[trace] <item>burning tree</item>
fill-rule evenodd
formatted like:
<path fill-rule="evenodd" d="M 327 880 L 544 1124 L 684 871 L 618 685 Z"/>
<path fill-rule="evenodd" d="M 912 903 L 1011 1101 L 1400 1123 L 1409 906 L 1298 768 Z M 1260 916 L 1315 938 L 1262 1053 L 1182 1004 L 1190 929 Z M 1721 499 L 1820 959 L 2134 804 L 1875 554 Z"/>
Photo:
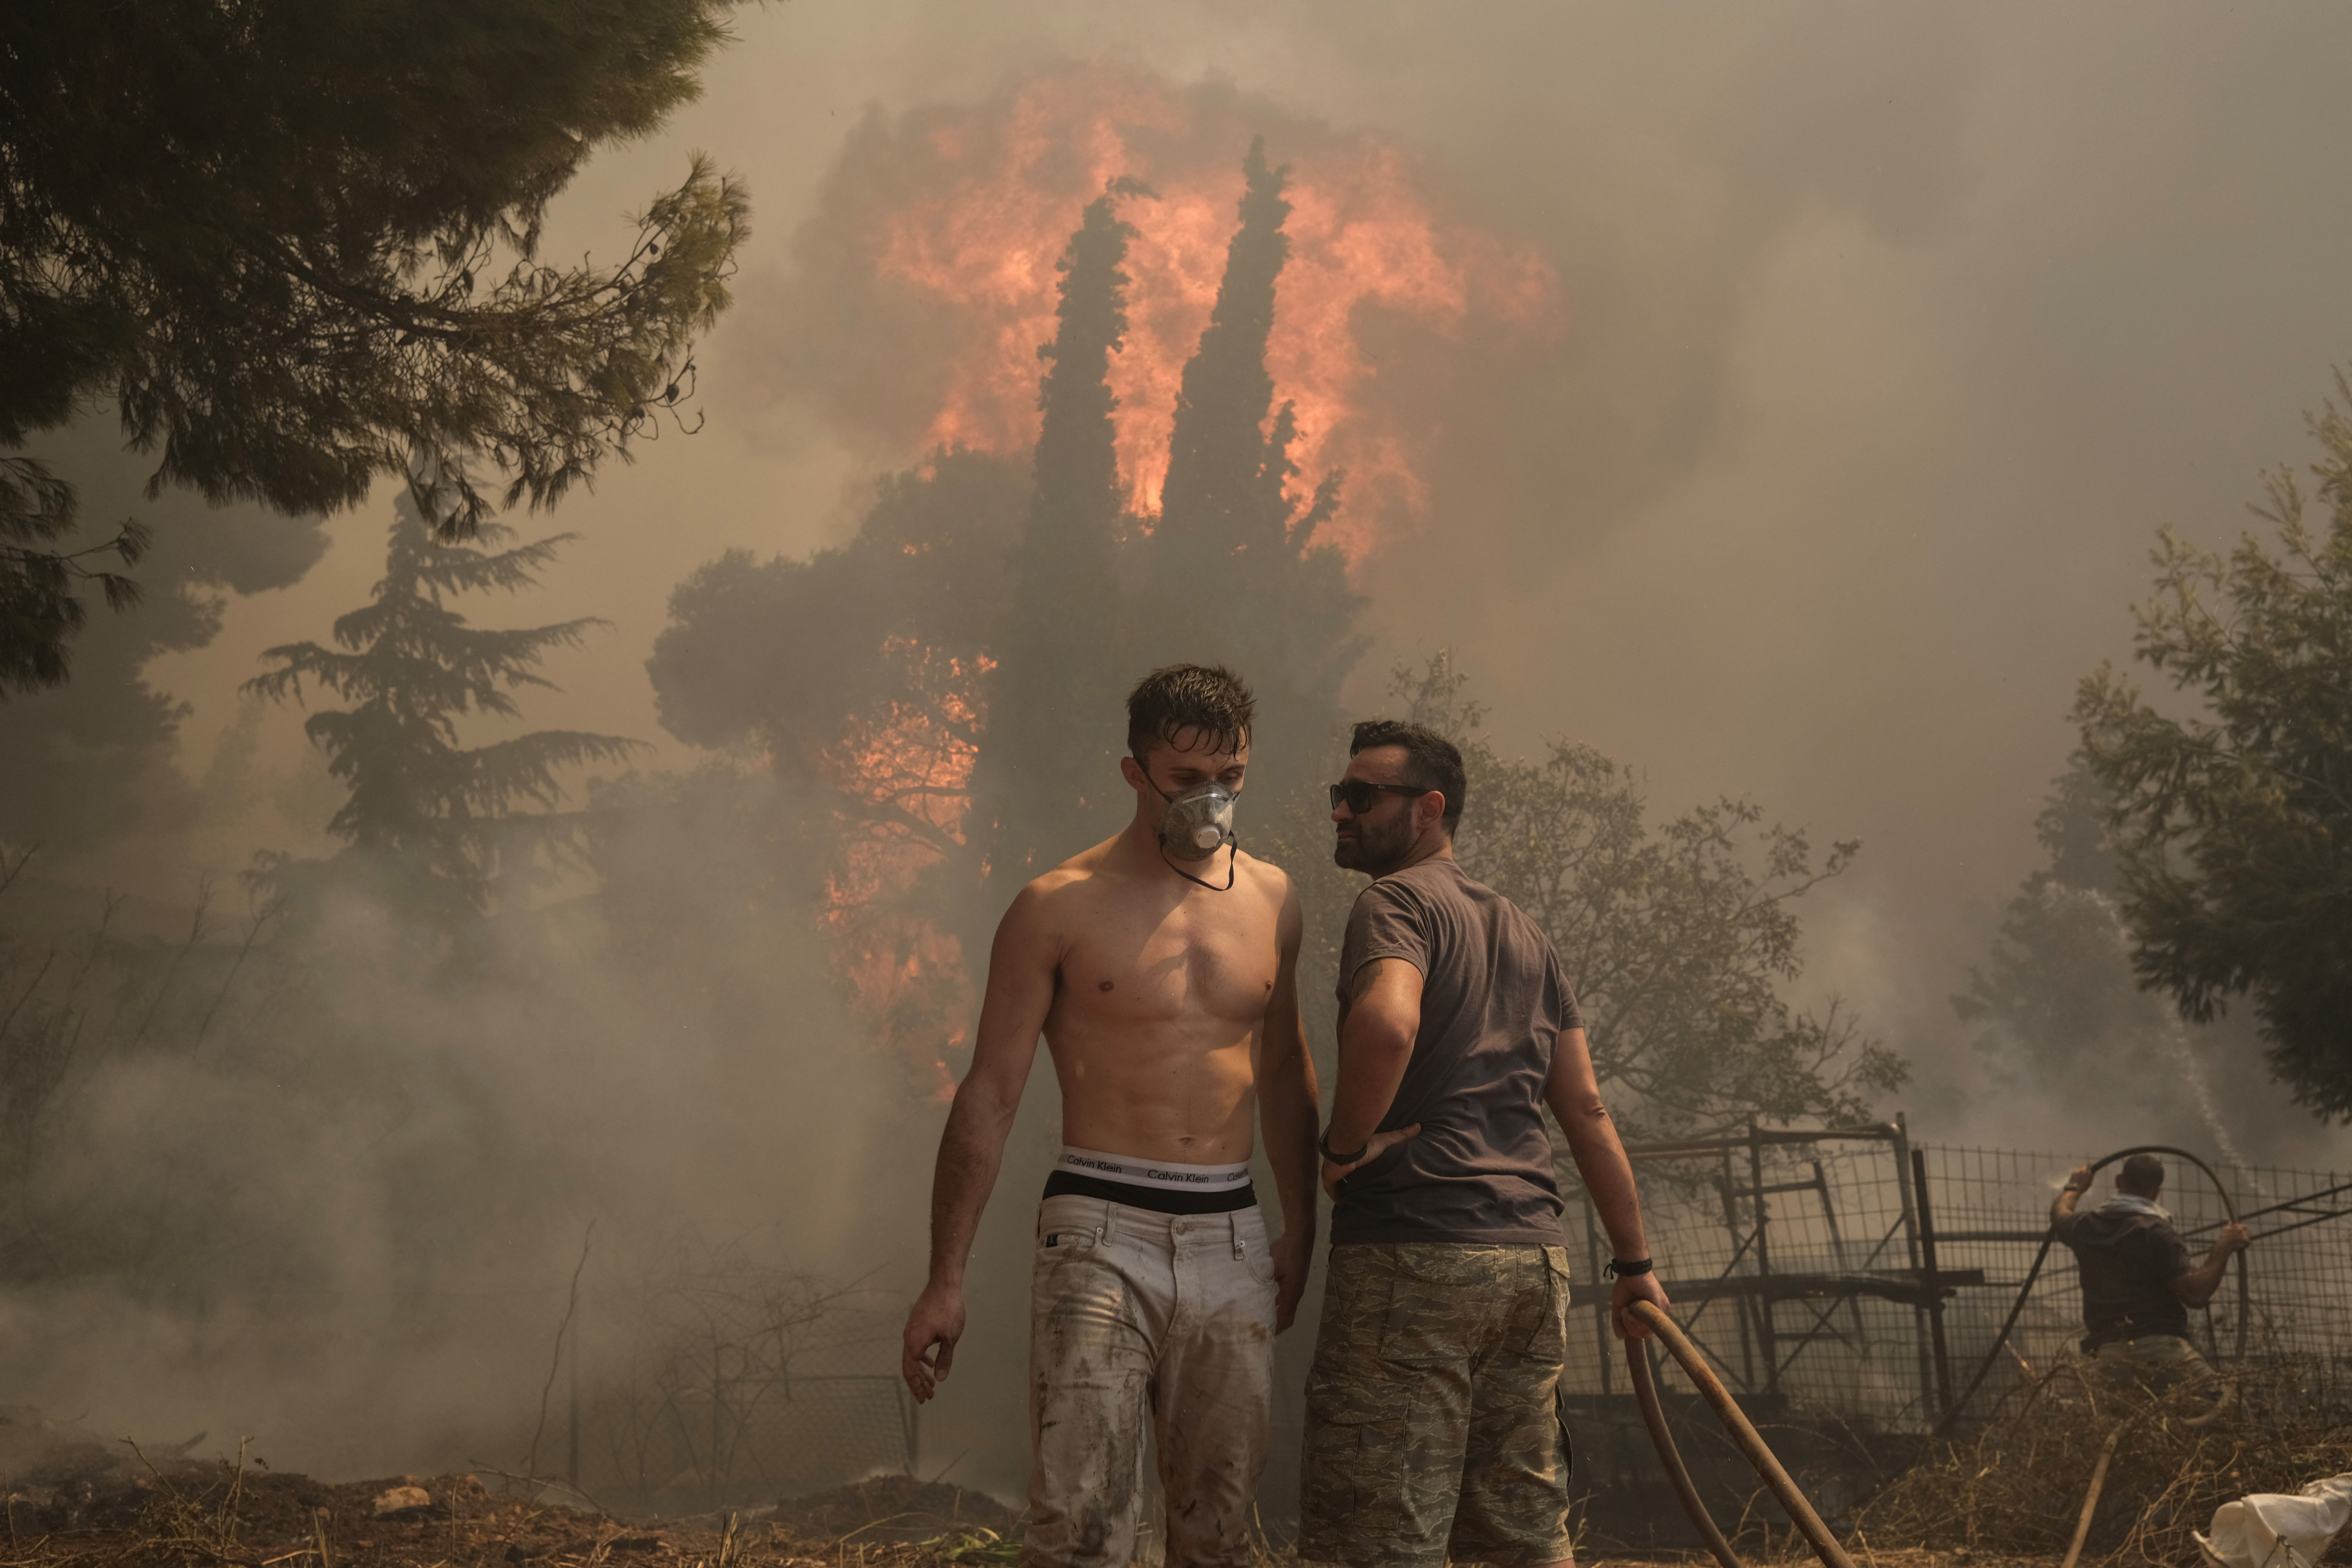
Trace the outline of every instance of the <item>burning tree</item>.
<path fill-rule="evenodd" d="M 1118 827 L 1129 809 L 1114 772 L 1124 688 L 1146 664 L 1177 658 L 1233 661 L 1259 689 L 1283 748 L 1252 798 L 1269 809 L 1296 795 L 1337 725 L 1336 686 L 1356 650 L 1343 560 L 1312 535 L 1338 501 L 1336 476 L 1303 504 L 1286 494 L 1296 415 L 1274 410 L 1265 355 L 1284 258 L 1285 175 L 1254 145 L 1219 302 L 1184 377 L 1161 512 L 1136 518 L 1122 504 L 1110 371 L 1127 330 L 1124 262 L 1135 232 L 1117 205 L 1150 193 L 1118 181 L 1087 207 L 1061 258 L 1055 338 L 1042 349 L 1041 421 L 1026 494 L 1008 490 L 1002 459 L 952 451 L 890 481 L 851 546 L 802 563 L 724 556 L 682 584 L 650 668 L 672 732 L 709 745 L 755 739 L 772 767 L 819 787 L 835 831 L 824 837 L 823 917 L 839 933 L 838 969 L 879 1035 L 907 1051 L 927 1082 L 947 1087 L 940 1048 L 961 1042 L 972 993 L 964 958 L 992 926 L 1006 888 Z"/>
<path fill-rule="evenodd" d="M 1276 285 L 1288 257 L 1286 168 L 1268 168 L 1262 142 L 1253 142 L 1244 166 L 1246 186 L 1211 321 L 1182 375 L 1158 524 L 1142 546 L 1151 561 L 1139 606 L 1150 662 L 1223 660 L 1245 674 L 1259 695 L 1263 729 L 1294 757 L 1327 743 L 1337 717 L 1337 687 L 1363 647 L 1350 634 L 1361 601 L 1346 585 L 1344 560 L 1314 536 L 1338 509 L 1343 475 L 1326 473 L 1308 500 L 1291 493 L 1297 421 L 1292 402 L 1276 408 L 1265 356 L 1276 316 Z M 1258 773 L 1305 776 L 1318 769 L 1260 765 Z"/>
<path fill-rule="evenodd" d="M 1125 342 L 1127 275 L 1121 268 L 1135 228 L 1114 215 L 1118 197 L 1150 193 L 1121 184 L 1088 205 L 1061 259 L 1057 335 L 1038 352 L 1049 365 L 1040 388 L 1041 430 L 1034 454 L 1031 497 L 991 700 L 993 714 L 975 783 L 983 889 L 1014 889 L 1059 860 L 1085 823 L 1108 823 L 1117 815 L 1114 731 L 1103 721 L 1119 701 L 1128 640 L 1115 557 L 1126 510 L 1118 469 L 1109 359 Z"/>
<path fill-rule="evenodd" d="M 563 849 L 571 825 L 547 813 L 517 813 L 518 803 L 551 808 L 562 799 L 559 770 L 586 763 L 624 759 L 640 742 L 573 731 L 541 731 L 469 749 L 459 744 L 458 722 L 468 716 L 515 717 L 514 689 L 551 684 L 535 671 L 550 650 L 577 645 L 598 619 L 586 617 L 533 628 L 498 630 L 473 627 L 442 601 L 459 593 L 527 589 L 571 534 L 499 550 L 484 548 L 512 535 L 500 525 L 483 525 L 473 542 L 451 542 L 431 522 L 430 485 L 418 479 L 397 499 L 383 575 L 367 605 L 336 620 L 332 648 L 310 641 L 271 647 L 261 656 L 278 666 L 244 688 L 271 700 L 301 699 L 306 679 L 353 704 L 312 713 L 304 728 L 351 795 L 329 826 L 347 847 L 324 863 L 266 855 L 259 877 L 282 893 L 312 896 L 329 878 L 370 889 L 441 929 L 487 910 L 496 883 L 516 888 L 540 856 Z"/>
<path fill-rule="evenodd" d="M 846 990 L 876 1041 L 894 1048 L 926 1091 L 940 1087 L 940 1049 L 959 1033 L 970 1000 L 957 935 L 938 910 L 968 896 L 976 873 L 964 830 L 998 638 L 1013 591 L 1008 563 L 1020 535 L 1027 489 L 1013 465 L 987 454 L 943 450 L 919 468 L 885 479 L 876 503 L 849 543 L 804 560 L 730 552 L 694 572 L 672 595 L 671 619 L 648 664 L 666 729 L 694 744 L 745 747 L 749 765 L 768 774 L 774 791 L 762 809 L 778 818 L 775 878 L 763 896 L 820 911 Z"/>

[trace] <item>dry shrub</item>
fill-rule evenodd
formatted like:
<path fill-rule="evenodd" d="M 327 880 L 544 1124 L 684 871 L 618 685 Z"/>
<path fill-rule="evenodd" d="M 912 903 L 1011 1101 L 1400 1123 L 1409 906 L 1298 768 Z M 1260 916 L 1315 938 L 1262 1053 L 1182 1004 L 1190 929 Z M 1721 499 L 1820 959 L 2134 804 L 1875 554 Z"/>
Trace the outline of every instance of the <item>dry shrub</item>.
<path fill-rule="evenodd" d="M 2082 1559 L 2084 1563 L 2174 1564 L 2200 1557 L 2189 1532 L 2206 1529 L 2217 1506 L 2252 1492 L 2292 1492 L 2318 1479 L 2352 1469 L 2352 1427 L 2342 1413 L 2294 1403 L 2234 1396 L 2214 1415 L 2210 1397 L 2189 1389 L 2158 1397 L 2094 1381 L 2070 1361 L 2029 1384 L 2015 1412 L 1998 1417 L 1972 1438 L 1938 1447 L 1859 1510 L 1854 1522 L 1874 1547 L 1962 1548 L 1987 1555 L 2062 1553 L 2068 1546 L 2102 1449 L 2122 1425 Z"/>

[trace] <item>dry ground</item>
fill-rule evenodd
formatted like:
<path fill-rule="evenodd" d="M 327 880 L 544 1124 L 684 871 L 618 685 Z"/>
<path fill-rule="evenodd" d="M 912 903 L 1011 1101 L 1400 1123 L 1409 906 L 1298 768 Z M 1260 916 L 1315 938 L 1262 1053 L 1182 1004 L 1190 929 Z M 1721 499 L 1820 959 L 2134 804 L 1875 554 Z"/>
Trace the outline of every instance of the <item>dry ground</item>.
<path fill-rule="evenodd" d="M 888 1478 L 770 1510 L 644 1524 L 499 1493 L 471 1475 L 394 1478 L 337 1486 L 247 1467 L 179 1462 L 157 1465 L 110 1489 L 70 1479 L 47 1495 L 21 1487 L 6 1502 L 8 1531 L 0 1568 L 1001 1568 L 1011 1561 L 1007 1510 L 982 1493 Z M 1864 1542 L 1853 1553 L 1863 1568 L 2053 1568 L 2053 1558 L 1873 1550 Z M 1629 1558 L 1596 1552 L 1583 1558 L 1588 1567 L 1706 1562 L 1706 1558 Z M 1781 1544 L 1750 1562 L 1787 1568 L 1812 1561 Z M 402 1485 L 420 1488 L 428 1502 L 386 1509 L 387 1494 Z M 1265 1568 L 1279 1568 L 1288 1554 L 1269 1554 Z"/>

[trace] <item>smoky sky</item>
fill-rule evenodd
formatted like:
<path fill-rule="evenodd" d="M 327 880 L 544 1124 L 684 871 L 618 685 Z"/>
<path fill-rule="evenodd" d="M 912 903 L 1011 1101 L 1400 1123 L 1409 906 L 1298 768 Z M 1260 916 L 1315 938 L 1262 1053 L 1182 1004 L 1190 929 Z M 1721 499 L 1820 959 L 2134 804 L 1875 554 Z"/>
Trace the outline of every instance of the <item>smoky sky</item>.
<path fill-rule="evenodd" d="M 550 252 L 612 254 L 633 211 L 703 149 L 750 183 L 756 223 L 730 313 L 699 353 L 702 434 L 671 433 L 525 531 L 583 533 L 527 605 L 468 607 L 488 625 L 601 615 L 613 628 L 546 668 L 563 689 L 530 698 L 530 721 L 636 736 L 692 760 L 659 730 L 644 667 L 672 586 L 725 548 L 801 554 L 846 537 L 877 472 L 912 462 L 941 343 L 811 262 L 860 137 L 939 107 L 987 103 L 1034 74 L 1099 62 L 1262 111 L 1268 137 L 1372 133 L 1405 149 L 1446 209 L 1554 269 L 1566 326 L 1538 351 L 1461 343 L 1427 407 L 1426 503 L 1359 567 L 1373 647 L 1347 688 L 1351 706 L 1379 709 L 1390 666 L 1450 646 L 1507 749 L 1566 733 L 1639 770 L 1663 807 L 1743 794 L 1817 837 L 1864 840 L 1857 868 L 1808 902 L 1808 994 L 1841 993 L 1874 1032 L 1923 1065 L 1915 1104 L 1927 1133 L 2063 1141 L 2068 1127 L 2028 1108 L 1949 1109 L 1972 1081 L 1948 1000 L 2037 850 L 2031 822 L 2073 742 L 2063 718 L 2078 677 L 2127 647 L 2157 529 L 2226 543 L 2266 467 L 2305 457 L 2304 420 L 2352 349 L 2352 302 L 2342 284 L 2352 106 L 2333 79 L 2352 21 L 2334 7 L 1777 5 L 1167 4 L 1149 7 L 806 1 L 743 11 L 700 99 L 657 135 L 598 159 L 561 203 Z M 327 557 L 291 587 L 235 582 L 218 637 L 147 665 L 149 683 L 184 703 L 177 766 L 193 780 L 211 768 L 261 647 L 320 635 L 375 579 L 389 495 L 330 522 Z M 296 712 L 245 721 L 288 799 L 304 766 Z M 201 839 L 216 857 L 299 826 L 248 799 L 241 827 Z"/>

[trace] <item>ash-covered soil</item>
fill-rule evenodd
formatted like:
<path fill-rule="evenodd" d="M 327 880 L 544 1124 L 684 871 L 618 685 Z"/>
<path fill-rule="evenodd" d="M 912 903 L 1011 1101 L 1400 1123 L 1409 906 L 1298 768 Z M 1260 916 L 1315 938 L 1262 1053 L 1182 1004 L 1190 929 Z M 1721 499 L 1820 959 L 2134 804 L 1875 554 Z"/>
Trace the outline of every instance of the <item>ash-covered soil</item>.
<path fill-rule="evenodd" d="M 5 1509 L 11 1534 L 0 1555 L 5 1568 L 104 1568 L 114 1563 L 196 1568 L 660 1568 L 676 1563 L 708 1568 L 780 1568 L 802 1564 L 835 1568 L 941 1568 L 949 1563 L 981 1564 L 1003 1555 L 989 1531 L 1010 1522 L 1003 1507 L 982 1494 L 905 1483 L 867 1489 L 883 1511 L 849 1523 L 852 1489 L 779 1507 L 671 1522 L 638 1522 L 498 1493 L 469 1474 L 391 1478 L 338 1485 L 259 1468 L 175 1461 L 128 1477 L 112 1465 L 45 1489 L 28 1475 L 10 1489 Z"/>
<path fill-rule="evenodd" d="M 331 1484 L 257 1467 L 149 1457 L 126 1463 L 119 1452 L 59 1452 L 46 1475 L 22 1474 L 7 1487 L 0 1568 L 1008 1568 L 1017 1536 L 1017 1517 L 987 1494 L 905 1477 L 881 1477 L 762 1509 L 667 1521 L 634 1521 L 499 1493 L 469 1473 Z M 1912 1552 L 1875 1552 L 1857 1542 L 1853 1558 L 1865 1568 L 2048 1568 L 2054 1560 Z M 1596 1553 L 1581 1558 L 1588 1568 L 1646 1563 L 1706 1563 L 1705 1556 L 1634 1558 Z M 1779 1551 L 1749 1561 L 1780 1568 L 1812 1561 Z M 1296 1560 L 1285 1552 L 1262 1558 L 1265 1568 L 1283 1568 Z"/>

